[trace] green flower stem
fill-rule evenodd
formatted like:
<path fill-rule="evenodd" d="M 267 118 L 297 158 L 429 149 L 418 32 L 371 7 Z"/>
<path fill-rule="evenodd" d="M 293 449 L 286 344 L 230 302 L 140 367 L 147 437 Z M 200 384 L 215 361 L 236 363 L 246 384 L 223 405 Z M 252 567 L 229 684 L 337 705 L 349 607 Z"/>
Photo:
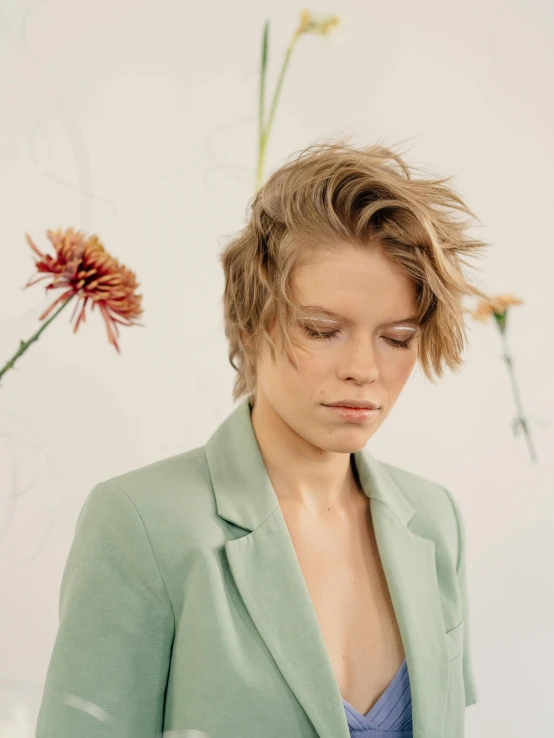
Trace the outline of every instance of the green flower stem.
<path fill-rule="evenodd" d="M 516 381 L 512 358 L 509 353 L 507 342 L 506 334 L 505 330 L 500 329 L 500 333 L 504 351 L 503 357 L 506 363 L 511 383 L 512 390 L 517 410 L 517 415 L 515 423 L 520 426 L 524 433 L 531 457 L 532 461 L 536 463 L 537 457 L 530 433 L 528 423 L 525 417 L 520 396 L 518 387 Z"/>
<path fill-rule="evenodd" d="M 14 367 L 14 365 L 18 358 L 24 354 L 33 342 L 37 341 L 42 333 L 46 328 L 59 314 L 73 298 L 76 295 L 73 295 L 64 302 L 61 305 L 52 315 L 48 320 L 44 322 L 36 333 L 26 341 L 21 341 L 18 349 L 12 357 L 0 370 L 0 379 L 10 369 Z"/>
<path fill-rule="evenodd" d="M 262 52 L 260 70 L 259 100 L 258 113 L 258 162 L 256 175 L 255 192 L 259 189 L 258 183 L 261 181 L 261 166 L 262 146 L 264 122 L 265 96 L 266 75 L 268 54 L 269 36 L 269 21 L 265 22 L 262 43 Z"/>
<path fill-rule="evenodd" d="M 295 32 L 286 52 L 274 94 L 267 123 L 265 127 L 261 126 L 259 141 L 259 147 L 258 162 L 256 180 L 256 191 L 261 187 L 263 175 L 263 167 L 267 144 L 274 118 L 278 100 L 280 95 L 284 79 L 290 60 L 293 51 L 300 34 Z M 260 122 L 262 118 L 263 95 L 265 91 L 265 73 L 262 73 L 260 92 Z"/>

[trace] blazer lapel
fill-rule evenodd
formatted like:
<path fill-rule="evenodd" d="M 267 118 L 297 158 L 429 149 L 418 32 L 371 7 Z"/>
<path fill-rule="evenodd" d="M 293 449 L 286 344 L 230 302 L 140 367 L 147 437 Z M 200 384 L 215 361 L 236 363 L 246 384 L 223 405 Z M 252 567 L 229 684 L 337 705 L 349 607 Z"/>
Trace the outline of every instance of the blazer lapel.
<path fill-rule="evenodd" d="M 271 485 L 251 423 L 250 406 L 247 398 L 224 420 L 204 446 L 211 475 L 218 515 L 250 532 L 227 542 L 225 547 L 231 571 L 246 608 L 284 678 L 296 696 L 321 738 L 350 738 L 342 699 L 313 605 L 276 495 Z M 442 738 L 448 686 L 448 651 L 435 562 L 434 542 L 415 533 L 407 526 L 415 510 L 382 465 L 364 449 L 353 454 L 362 488 L 369 499 L 377 545 L 403 642 L 411 685 L 414 738 Z"/>

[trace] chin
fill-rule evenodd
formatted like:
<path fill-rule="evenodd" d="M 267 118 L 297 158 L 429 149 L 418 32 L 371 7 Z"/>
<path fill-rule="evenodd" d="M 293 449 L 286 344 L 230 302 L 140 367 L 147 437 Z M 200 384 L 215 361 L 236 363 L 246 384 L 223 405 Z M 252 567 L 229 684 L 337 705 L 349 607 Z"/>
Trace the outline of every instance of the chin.
<path fill-rule="evenodd" d="M 337 437 L 333 438 L 331 442 L 328 440 L 325 446 L 325 450 L 335 453 L 346 453 L 350 454 L 359 451 L 364 448 L 370 436 L 365 436 L 362 438 L 360 433 L 359 440 L 349 439 L 345 437 L 341 438 Z"/>

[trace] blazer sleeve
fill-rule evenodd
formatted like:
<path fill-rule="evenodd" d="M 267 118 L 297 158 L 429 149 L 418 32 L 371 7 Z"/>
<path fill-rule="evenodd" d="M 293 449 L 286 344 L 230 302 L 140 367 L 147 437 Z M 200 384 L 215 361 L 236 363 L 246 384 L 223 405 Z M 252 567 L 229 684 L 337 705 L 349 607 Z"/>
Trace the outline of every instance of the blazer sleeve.
<path fill-rule="evenodd" d="M 164 700 L 174 633 L 174 617 L 171 603 L 156 562 L 142 519 L 129 496 L 113 483 L 103 482 L 94 487 L 88 495 L 78 517 L 74 536 L 62 576 L 59 601 L 59 623 L 48 667 L 37 720 L 35 738 L 150 738 L 162 733 Z"/>
<path fill-rule="evenodd" d="M 462 607 L 464 622 L 463 670 L 465 689 L 465 704 L 468 706 L 478 701 L 478 695 L 472 662 L 470 624 L 468 606 L 466 563 L 466 540 L 464 519 L 458 504 L 450 491 L 443 487 L 449 498 L 453 508 L 456 520 L 458 535 L 458 553 L 456 570 L 458 579 L 460 595 L 462 599 Z"/>

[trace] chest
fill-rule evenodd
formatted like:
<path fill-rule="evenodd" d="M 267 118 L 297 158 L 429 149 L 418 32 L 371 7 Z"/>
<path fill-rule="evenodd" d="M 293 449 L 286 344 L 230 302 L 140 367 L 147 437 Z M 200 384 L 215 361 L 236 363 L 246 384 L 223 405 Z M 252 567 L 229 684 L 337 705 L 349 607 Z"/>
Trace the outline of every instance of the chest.
<path fill-rule="evenodd" d="M 404 659 L 403 645 L 380 559 L 370 514 L 369 501 L 366 497 L 366 502 L 347 514 L 337 513 L 314 519 L 293 510 L 282 510 L 314 608 L 341 694 L 350 704 L 364 714 L 370 709 L 389 684 Z"/>

